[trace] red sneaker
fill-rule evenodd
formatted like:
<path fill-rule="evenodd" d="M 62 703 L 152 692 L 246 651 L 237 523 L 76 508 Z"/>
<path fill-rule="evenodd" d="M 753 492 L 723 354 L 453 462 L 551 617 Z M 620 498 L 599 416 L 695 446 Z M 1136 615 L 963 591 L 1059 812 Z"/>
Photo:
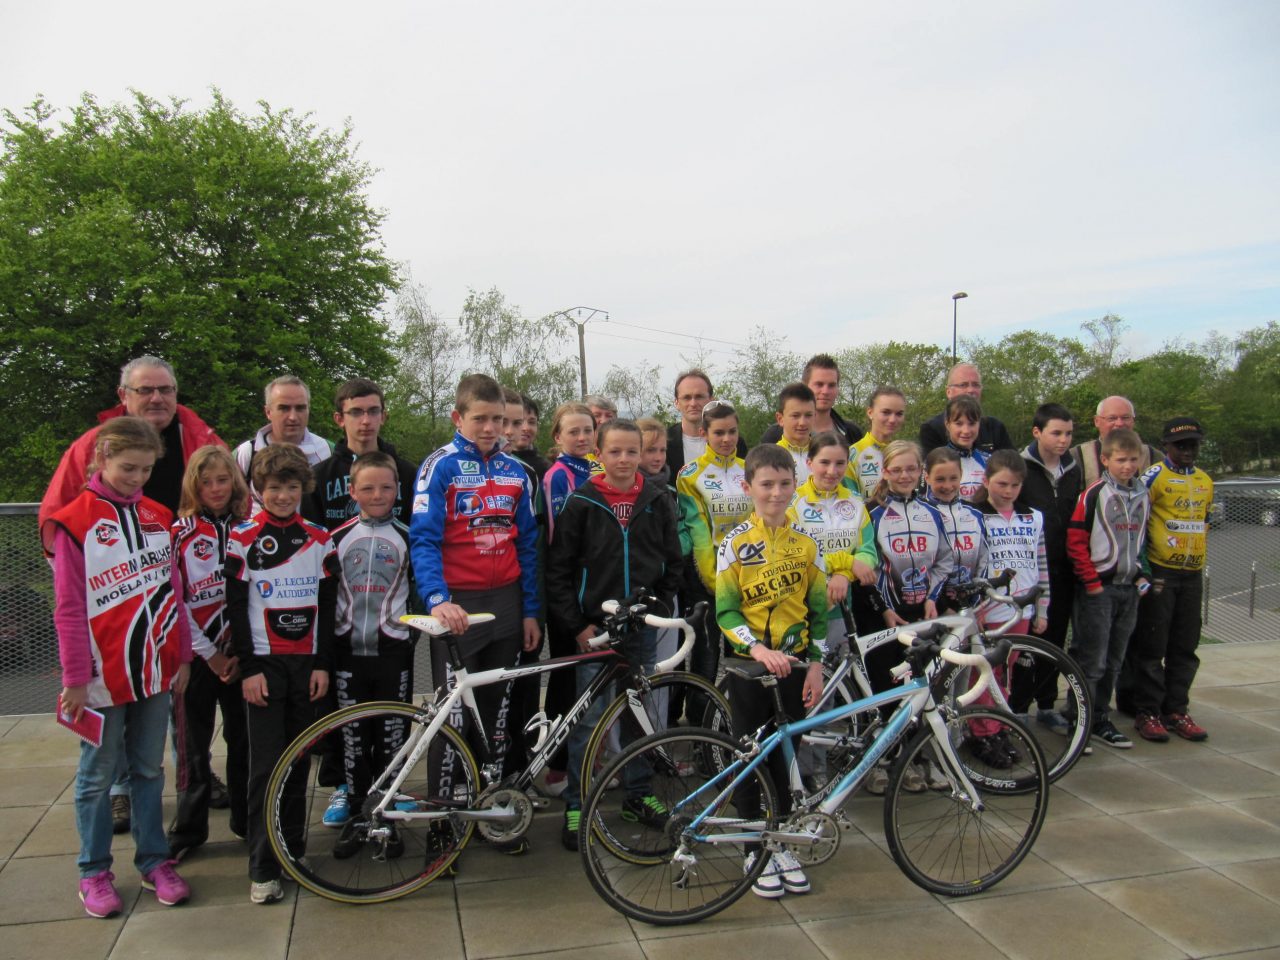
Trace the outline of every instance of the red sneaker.
<path fill-rule="evenodd" d="M 1168 730 L 1187 740 L 1195 742 L 1205 741 L 1208 737 L 1208 733 L 1187 714 L 1183 713 L 1170 713 L 1163 716 L 1163 723 Z"/>
<path fill-rule="evenodd" d="M 1169 738 L 1168 731 L 1160 718 L 1150 713 L 1138 713 L 1135 718 L 1135 728 L 1143 739 L 1154 742 L 1167 742 Z"/>

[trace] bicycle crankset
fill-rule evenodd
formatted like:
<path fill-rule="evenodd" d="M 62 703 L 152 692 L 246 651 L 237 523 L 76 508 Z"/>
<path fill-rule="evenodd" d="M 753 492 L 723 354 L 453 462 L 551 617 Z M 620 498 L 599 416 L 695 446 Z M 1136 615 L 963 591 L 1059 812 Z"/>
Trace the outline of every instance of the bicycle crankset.
<path fill-rule="evenodd" d="M 503 815 L 501 819 L 478 819 L 477 827 L 483 838 L 493 844 L 513 843 L 523 837 L 532 823 L 534 812 L 534 803 L 523 791 L 495 783 L 484 790 L 477 799 L 475 809 Z"/>
<path fill-rule="evenodd" d="M 841 838 L 840 826 L 832 816 L 819 812 L 810 812 L 787 821 L 779 830 L 789 833 L 804 833 L 814 838 L 812 843 L 804 842 L 786 843 L 786 847 L 804 866 L 814 866 L 825 863 L 834 856 L 840 846 Z"/>

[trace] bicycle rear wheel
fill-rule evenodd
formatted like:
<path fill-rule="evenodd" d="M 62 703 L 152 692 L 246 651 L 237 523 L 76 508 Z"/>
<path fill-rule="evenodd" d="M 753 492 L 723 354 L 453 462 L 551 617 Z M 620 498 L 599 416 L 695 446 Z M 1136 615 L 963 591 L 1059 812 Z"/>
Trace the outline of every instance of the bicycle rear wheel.
<path fill-rule="evenodd" d="M 267 829 L 271 847 L 285 872 L 306 889 L 332 900 L 350 903 L 379 902 L 401 897 L 425 886 L 448 868 L 473 833 L 475 822 L 442 818 L 384 819 L 371 813 L 385 791 L 373 785 L 392 781 L 388 766 L 407 737 L 421 734 L 426 718 L 415 706 L 396 702 L 373 702 L 346 707 L 310 725 L 284 752 L 266 786 Z M 480 792 L 480 775 L 471 749 L 459 732 L 446 725 L 402 781 L 391 807 L 399 812 L 420 813 L 472 809 Z M 344 823 L 326 824 L 323 818 L 334 791 L 317 783 L 322 740 L 332 734 L 342 743 L 348 786 L 349 814 Z"/>
<path fill-rule="evenodd" d="M 703 677 L 685 672 L 669 672 L 648 677 L 648 691 L 625 690 L 609 704 L 593 729 L 584 752 L 580 777 L 582 797 L 587 795 L 599 773 L 625 746 L 643 737 L 669 728 L 667 710 L 671 701 L 690 703 L 696 702 L 692 697 L 706 698 L 704 717 L 727 733 L 729 726 L 729 706 L 724 694 Z M 632 709 L 633 697 L 637 702 Z"/>
<path fill-rule="evenodd" d="M 777 800 L 773 785 L 762 765 L 751 771 L 736 789 L 728 788 L 744 764 L 738 761 L 719 771 L 709 772 L 696 759 L 712 751 L 732 757 L 740 747 L 723 734 L 693 728 L 655 733 L 626 748 L 600 774 L 596 783 L 603 784 L 633 763 L 651 770 L 649 792 L 659 803 L 647 820 L 638 820 L 621 810 L 622 797 L 598 786 L 585 801 L 578 844 L 589 879 L 601 898 L 627 917 L 658 925 L 690 923 L 713 915 L 743 896 L 771 858 L 757 855 L 747 866 L 747 846 L 760 846 L 759 833 L 777 825 Z M 694 832 L 690 824 L 705 812 L 707 816 Z"/>
<path fill-rule="evenodd" d="M 907 877 L 926 890 L 955 897 L 987 890 L 1008 875 L 1025 858 L 1038 835 L 1047 811 L 1049 784 L 1043 752 L 1025 724 L 1006 713 L 984 708 L 964 708 L 947 721 L 949 740 L 963 744 L 955 751 L 979 796 L 966 797 L 955 774 L 935 739 L 932 726 L 925 725 L 905 747 L 891 771 L 885 806 L 885 831 L 891 855 Z M 991 731 L 1000 742 L 1008 743 L 1009 766 L 1001 771 L 1009 782 L 1022 784 L 1018 792 L 996 792 L 985 789 L 970 772 L 970 767 L 985 769 L 988 765 L 972 756 L 968 745 L 975 727 Z M 903 780 L 910 764 L 933 763 L 951 785 L 949 790 L 912 793 L 905 790 Z"/>
<path fill-rule="evenodd" d="M 1093 711 L 1090 689 L 1083 670 L 1069 654 L 1046 639 L 1029 635 L 1011 634 L 1006 637 L 1012 643 L 1005 664 L 1006 698 L 1016 713 L 1028 707 L 1034 709 L 1043 690 L 1036 690 L 1031 677 L 1055 696 L 1054 709 L 1066 719 L 1068 728 L 1065 734 L 1056 732 L 1028 715 L 1028 727 L 1044 752 L 1050 782 L 1056 782 L 1072 768 L 1082 755 L 1091 735 Z M 948 681 L 949 692 L 957 695 L 968 689 L 973 673 L 968 669 L 956 669 Z M 1015 703 L 1010 687 L 1031 698 L 1029 704 Z"/>

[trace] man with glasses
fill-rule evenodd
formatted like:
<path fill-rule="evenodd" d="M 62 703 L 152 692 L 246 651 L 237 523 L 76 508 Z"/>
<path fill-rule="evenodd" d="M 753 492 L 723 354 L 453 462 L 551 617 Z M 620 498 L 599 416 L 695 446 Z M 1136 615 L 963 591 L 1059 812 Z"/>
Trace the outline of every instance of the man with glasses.
<path fill-rule="evenodd" d="M 950 369 L 946 389 L 946 398 L 950 400 L 961 395 L 970 395 L 980 402 L 983 388 L 981 374 L 976 365 L 968 363 L 958 363 Z M 978 435 L 974 443 L 974 449 L 989 453 L 999 449 L 1013 449 L 1013 443 L 1004 424 L 997 418 L 985 415 L 980 419 Z M 922 425 L 920 432 L 920 442 L 925 456 L 933 449 L 947 445 L 948 436 L 945 424 L 945 413 L 941 413 Z"/>
<path fill-rule="evenodd" d="M 126 415 L 146 419 L 156 428 L 164 441 L 165 453 L 157 462 L 142 491 L 146 496 L 161 503 L 176 514 L 187 460 L 199 447 L 210 444 L 226 446 L 211 427 L 189 408 L 178 403 L 176 378 L 172 366 L 158 357 L 146 355 L 131 360 L 122 368 L 117 394 L 120 404 L 98 414 L 99 422 Z M 42 500 L 39 511 L 39 524 L 79 495 L 84 488 L 99 427 L 93 427 L 72 443 L 64 453 Z"/>
<path fill-rule="evenodd" d="M 712 397 L 713 391 L 709 376 L 702 370 L 695 368 L 678 374 L 675 387 L 675 405 L 681 420 L 668 429 L 667 463 L 670 477 L 677 477 L 684 466 L 700 457 L 706 450 L 706 440 L 702 432 L 702 409 Z M 736 451 L 739 457 L 745 457 L 748 445 L 740 434 Z"/>
<path fill-rule="evenodd" d="M 1101 453 L 1101 439 L 1117 428 L 1134 429 L 1136 418 L 1134 405 L 1124 396 L 1110 396 L 1099 402 L 1093 422 L 1098 432 L 1098 439 L 1084 442 L 1071 449 L 1070 454 L 1082 471 L 1082 489 L 1096 482 L 1102 476 Z M 1138 474 L 1144 473 L 1153 463 L 1158 463 L 1161 458 L 1161 452 L 1143 442 Z"/>
<path fill-rule="evenodd" d="M 142 491 L 146 496 L 161 503 L 176 515 L 187 460 L 200 447 L 211 444 L 226 446 L 213 429 L 191 409 L 178 403 L 176 377 L 171 365 L 158 357 L 145 355 L 131 360 L 122 368 L 117 393 L 120 404 L 98 414 L 100 423 L 119 416 L 136 416 L 151 422 L 164 441 L 164 456 L 158 459 Z M 38 529 L 43 529 L 46 519 L 77 497 L 85 487 L 99 427 L 93 427 L 72 443 L 64 453 L 40 504 Z M 123 833 L 130 828 L 131 809 L 127 776 L 122 768 L 110 790 L 114 833 Z M 214 777 L 212 805 L 219 808 L 228 806 L 225 785 Z"/>
<path fill-rule="evenodd" d="M 332 455 L 314 467 L 316 486 L 312 494 L 304 498 L 302 511 L 305 518 L 332 530 L 360 511 L 349 497 L 349 475 L 351 466 L 358 456 L 375 451 L 385 452 L 395 460 L 399 484 L 394 515 L 407 525 L 412 514 L 413 486 L 418 467 L 398 456 L 395 447 L 380 437 L 380 431 L 387 418 L 384 394 L 379 385 L 367 379 L 355 378 L 341 384 L 335 394 L 333 419 L 344 432 L 344 438 L 335 444 Z"/>

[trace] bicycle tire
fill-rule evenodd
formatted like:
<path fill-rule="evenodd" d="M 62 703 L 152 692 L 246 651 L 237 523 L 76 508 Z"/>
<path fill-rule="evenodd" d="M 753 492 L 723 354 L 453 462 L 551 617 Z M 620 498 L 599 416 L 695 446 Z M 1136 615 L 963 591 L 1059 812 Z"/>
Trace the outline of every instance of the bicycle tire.
<path fill-rule="evenodd" d="M 594 727 L 584 750 L 580 773 L 580 795 L 586 797 L 597 775 L 625 743 L 633 742 L 644 736 L 670 728 L 666 713 L 668 702 L 683 690 L 683 702 L 690 703 L 689 695 L 694 692 L 707 699 L 703 718 L 712 717 L 718 726 L 721 722 L 727 727 L 729 715 L 729 705 L 723 693 L 702 676 L 681 671 L 653 675 L 647 679 L 650 688 L 645 708 L 649 729 L 637 729 L 635 717 L 630 708 L 629 691 L 624 691 L 608 704 Z"/>
<path fill-rule="evenodd" d="M 666 818 L 647 823 L 624 818 L 615 793 L 597 788 L 588 797 L 581 820 L 578 846 L 592 887 L 611 907 L 630 918 L 655 925 L 694 923 L 721 911 L 741 897 L 764 870 L 771 857 L 759 855 L 747 866 L 749 840 L 718 843 L 696 840 L 686 828 L 703 811 L 709 809 L 740 769 L 738 765 L 710 773 L 692 760 L 709 749 L 735 753 L 741 747 L 723 734 L 703 729 L 687 728 L 656 733 L 637 741 L 613 759 L 600 775 L 602 779 L 618 775 L 628 763 L 646 764 L 652 772 L 649 790 L 668 811 Z M 722 800 L 712 813 L 729 815 L 701 824 L 701 834 L 746 832 L 748 822 L 770 830 L 777 824 L 777 795 L 763 764 L 755 768 L 734 794 Z M 736 812 L 735 798 L 761 811 L 751 820 L 745 820 Z M 680 864 L 674 856 L 682 848 L 696 859 L 691 866 Z M 759 792 L 756 802 L 741 794 L 742 788 L 752 784 Z"/>
<path fill-rule="evenodd" d="M 971 895 L 991 888 L 1018 866 L 1030 851 L 1047 814 L 1049 787 L 1043 751 L 1024 723 L 1005 712 L 970 706 L 959 711 L 947 721 L 952 740 L 968 735 L 975 721 L 997 724 L 1019 756 L 1010 774 L 1032 785 L 1021 792 L 990 792 L 974 783 L 981 809 L 974 810 L 937 745 L 932 727 L 926 725 L 909 741 L 891 770 L 884 811 L 885 833 L 891 855 L 908 878 L 930 892 L 951 896 Z M 903 782 L 910 765 L 925 761 L 934 762 L 952 787 L 945 791 L 907 792 Z M 957 753 L 968 776 L 971 760 L 962 747 Z"/>
<path fill-rule="evenodd" d="M 1047 673 L 1062 679 L 1055 707 L 1068 721 L 1069 729 L 1067 735 L 1057 734 L 1029 718 L 1028 724 L 1045 754 L 1050 783 L 1056 782 L 1076 765 L 1090 739 L 1093 720 L 1093 707 L 1089 684 L 1082 668 L 1071 655 L 1044 638 L 1021 634 L 1010 634 L 1005 637 L 1011 644 L 1006 667 L 1006 678 L 1012 678 L 1015 671 L 1042 672 L 1035 664 L 1046 659 L 1054 666 Z M 972 675 L 968 669 L 957 668 L 947 682 L 953 693 L 964 692 Z"/>
<path fill-rule="evenodd" d="M 448 869 L 473 834 L 475 822 L 444 819 L 395 821 L 391 837 L 381 840 L 369 837 L 365 805 L 353 803 L 349 824 L 333 830 L 321 820 L 331 798 L 332 788 L 317 784 L 320 746 L 327 736 L 340 737 L 345 749 L 365 742 L 369 732 L 381 729 L 386 737 L 392 737 L 390 724 L 402 725 L 403 734 L 424 723 L 422 711 L 407 703 L 378 701 L 345 707 L 313 723 L 288 746 L 273 770 L 266 787 L 267 832 L 271 848 L 285 873 L 312 893 L 343 903 L 376 903 L 398 898 L 420 889 Z M 401 784 L 398 803 L 421 811 L 473 808 L 482 787 L 474 754 L 460 733 L 446 724 Z M 376 783 L 387 761 L 360 751 L 371 769 L 361 778 Z M 451 784 L 445 797 L 439 785 L 447 766 Z M 303 779 L 296 796 L 290 796 L 290 782 L 300 775 Z M 295 813 L 292 819 L 286 814 L 292 803 Z M 384 829 L 392 821 L 372 825 Z"/>

